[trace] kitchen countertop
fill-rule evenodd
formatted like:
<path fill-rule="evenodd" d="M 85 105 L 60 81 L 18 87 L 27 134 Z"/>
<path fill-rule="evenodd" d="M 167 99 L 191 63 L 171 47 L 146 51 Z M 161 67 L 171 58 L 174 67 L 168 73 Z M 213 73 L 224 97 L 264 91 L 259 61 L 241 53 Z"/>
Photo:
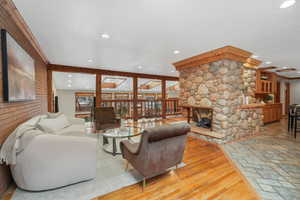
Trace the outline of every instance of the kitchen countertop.
<path fill-rule="evenodd" d="M 240 106 L 239 109 L 255 109 L 264 107 L 266 104 L 258 103 L 255 103 L 251 104 L 245 104 Z"/>
<path fill-rule="evenodd" d="M 245 104 L 240 106 L 239 109 L 252 109 L 263 108 L 264 106 L 268 106 L 279 105 L 282 103 L 268 103 L 264 104 L 260 103 L 254 103 L 252 104 Z"/>

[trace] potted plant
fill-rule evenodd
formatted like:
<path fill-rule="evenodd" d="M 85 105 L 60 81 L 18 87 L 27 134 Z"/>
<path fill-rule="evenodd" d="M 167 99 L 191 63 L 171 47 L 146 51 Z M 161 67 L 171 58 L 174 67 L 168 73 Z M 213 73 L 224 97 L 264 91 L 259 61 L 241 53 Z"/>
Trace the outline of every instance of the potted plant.
<path fill-rule="evenodd" d="M 128 111 L 128 108 L 126 106 L 122 106 L 120 109 L 119 114 L 120 112 L 121 123 L 121 127 L 125 126 L 125 122 Z"/>
<path fill-rule="evenodd" d="M 265 97 L 264 101 L 267 103 L 273 103 L 273 96 L 269 94 Z"/>

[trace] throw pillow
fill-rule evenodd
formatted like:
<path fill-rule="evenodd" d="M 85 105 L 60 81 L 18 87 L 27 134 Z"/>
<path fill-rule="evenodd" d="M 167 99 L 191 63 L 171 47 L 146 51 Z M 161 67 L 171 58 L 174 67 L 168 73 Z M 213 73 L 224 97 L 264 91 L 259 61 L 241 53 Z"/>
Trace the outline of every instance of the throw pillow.
<path fill-rule="evenodd" d="M 44 115 L 40 115 L 36 116 L 27 121 L 22 124 L 24 126 L 32 126 L 36 127 L 40 121 L 41 120 L 46 118 L 46 116 Z"/>
<path fill-rule="evenodd" d="M 48 112 L 47 114 L 48 118 L 53 119 L 58 117 L 63 114 L 61 112 L 53 113 Z"/>
<path fill-rule="evenodd" d="M 48 133 L 56 133 L 58 131 L 62 130 L 62 129 L 67 127 L 70 126 L 70 122 L 68 120 L 65 115 L 62 114 L 56 118 L 52 119 L 44 119 L 39 122 L 39 125 L 42 130 Z"/>

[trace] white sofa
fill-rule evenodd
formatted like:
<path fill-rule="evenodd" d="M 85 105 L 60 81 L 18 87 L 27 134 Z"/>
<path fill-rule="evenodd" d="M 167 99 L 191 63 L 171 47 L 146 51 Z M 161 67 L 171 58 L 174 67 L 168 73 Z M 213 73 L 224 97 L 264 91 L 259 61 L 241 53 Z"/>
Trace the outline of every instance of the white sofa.
<path fill-rule="evenodd" d="M 17 164 L 10 166 L 12 174 L 17 186 L 25 190 L 34 191 L 39 191 L 52 189 L 92 179 L 96 177 L 96 161 L 97 143 L 96 139 L 88 137 L 77 137 L 80 136 L 85 136 L 85 128 L 84 121 L 79 119 L 69 119 L 71 125 L 54 134 L 44 134 L 34 137 L 25 149 L 17 155 Z"/>

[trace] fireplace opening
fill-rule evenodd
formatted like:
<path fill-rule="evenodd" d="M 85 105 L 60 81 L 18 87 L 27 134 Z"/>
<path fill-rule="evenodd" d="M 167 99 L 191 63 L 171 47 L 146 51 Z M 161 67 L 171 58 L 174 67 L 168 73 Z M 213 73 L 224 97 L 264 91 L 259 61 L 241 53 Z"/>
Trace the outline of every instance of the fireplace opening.
<path fill-rule="evenodd" d="M 195 122 L 196 126 L 203 128 L 211 129 L 212 127 L 212 114 L 211 110 L 199 108 L 193 108 L 192 115 L 192 120 Z"/>

